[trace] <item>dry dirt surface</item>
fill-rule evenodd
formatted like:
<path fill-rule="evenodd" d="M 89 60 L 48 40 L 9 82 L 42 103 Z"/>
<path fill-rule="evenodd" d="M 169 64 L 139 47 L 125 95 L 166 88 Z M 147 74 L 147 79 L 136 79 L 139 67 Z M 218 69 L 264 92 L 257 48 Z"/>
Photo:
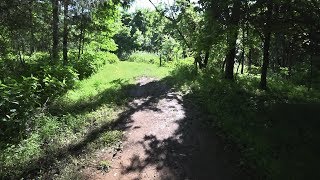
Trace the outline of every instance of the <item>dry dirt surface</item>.
<path fill-rule="evenodd" d="M 158 179 L 203 179 L 205 180 L 250 179 L 239 167 L 238 153 L 233 152 L 213 133 L 207 129 L 202 122 L 204 116 L 195 105 L 182 94 L 167 86 L 165 82 L 146 77 L 142 77 L 137 80 L 137 85 L 128 92 L 135 99 L 128 104 L 128 111 L 123 114 L 121 122 L 116 128 L 124 131 L 123 143 L 119 149 L 112 151 L 101 151 L 97 153 L 97 162 L 103 160 L 110 162 L 110 167 L 106 172 L 93 167 L 89 167 L 84 171 L 85 175 L 89 179 L 123 180 Z"/>

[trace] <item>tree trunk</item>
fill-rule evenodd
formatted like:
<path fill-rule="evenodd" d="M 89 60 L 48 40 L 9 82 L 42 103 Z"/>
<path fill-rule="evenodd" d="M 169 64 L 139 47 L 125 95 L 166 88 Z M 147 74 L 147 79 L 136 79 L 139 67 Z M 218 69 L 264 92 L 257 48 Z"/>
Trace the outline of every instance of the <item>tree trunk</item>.
<path fill-rule="evenodd" d="M 80 29 L 80 33 L 78 43 L 79 41 L 78 46 L 78 60 L 80 60 L 81 55 L 81 51 L 82 39 L 84 31 L 84 22 L 83 24 L 84 19 L 83 15 L 84 11 L 84 9 L 82 6 L 81 14 L 81 18 Z"/>
<path fill-rule="evenodd" d="M 237 76 L 239 69 L 239 68 L 241 64 L 239 61 L 237 68 L 236 73 Z"/>
<path fill-rule="evenodd" d="M 31 24 L 30 33 L 31 38 L 30 43 L 30 53 L 28 54 L 32 55 L 35 51 L 35 43 L 36 45 L 35 41 L 34 28 L 33 29 L 34 25 L 33 14 L 32 8 L 33 10 L 33 1 L 29 1 L 30 7 L 29 7 L 30 23 Z"/>
<path fill-rule="evenodd" d="M 252 48 L 249 49 L 248 60 L 248 71 L 250 72 L 251 71 L 252 59 Z"/>
<path fill-rule="evenodd" d="M 79 42 L 78 45 L 78 60 L 80 60 L 81 54 L 81 49 L 82 41 L 83 29 L 81 29 L 78 42 Z"/>
<path fill-rule="evenodd" d="M 203 65 L 205 69 L 207 67 L 210 54 L 210 50 L 206 50 L 205 55 L 204 62 Z"/>
<path fill-rule="evenodd" d="M 244 72 L 244 63 L 245 55 L 244 57 L 245 53 L 245 49 L 243 49 L 243 51 L 241 59 L 241 74 L 245 73 Z"/>
<path fill-rule="evenodd" d="M 64 0 L 64 22 L 63 39 L 63 63 L 66 65 L 68 61 L 68 6 L 69 0 Z"/>
<path fill-rule="evenodd" d="M 82 41 L 81 54 L 85 53 L 84 52 L 85 38 L 85 29 L 83 26 L 83 30 Z"/>
<path fill-rule="evenodd" d="M 225 68 L 226 60 L 224 60 L 222 64 L 221 72 L 223 72 Z"/>
<path fill-rule="evenodd" d="M 267 18 L 265 28 L 264 44 L 263 55 L 263 63 L 261 71 L 261 73 L 260 88 L 266 90 L 267 88 L 267 72 L 269 64 L 269 53 L 270 45 L 271 33 L 270 26 L 272 15 L 272 8 L 273 4 L 271 0 L 268 2 Z"/>
<path fill-rule="evenodd" d="M 313 60 L 311 55 L 310 60 L 310 70 L 309 68 L 310 73 L 309 80 L 309 84 L 308 91 L 312 88 L 312 84 L 313 72 Z"/>
<path fill-rule="evenodd" d="M 58 4 L 59 6 L 58 0 L 51 0 L 52 4 L 52 19 L 53 17 L 52 24 L 52 36 L 53 40 L 52 49 L 52 62 L 55 63 L 58 61 L 58 42 L 59 44 L 58 29 L 59 18 L 58 9 Z"/>
<path fill-rule="evenodd" d="M 202 60 L 200 54 L 197 54 L 195 58 L 195 63 L 197 67 L 197 63 L 198 64 L 200 69 L 204 68 L 203 67 Z"/>
<path fill-rule="evenodd" d="M 239 27 L 238 26 L 240 19 L 241 1 L 237 0 L 234 0 L 234 2 L 232 10 L 231 20 L 229 29 L 231 30 L 230 34 L 228 36 L 228 49 L 227 54 L 225 60 L 225 78 L 231 80 L 235 79 L 234 78 L 234 61 L 236 53 L 236 39 L 237 41 Z"/>
<path fill-rule="evenodd" d="M 269 50 L 270 46 L 271 32 L 268 32 L 266 35 L 264 42 L 264 47 L 263 58 L 263 62 L 261 74 L 260 88 L 265 90 L 266 88 L 267 90 L 267 79 L 266 81 L 267 75 L 267 71 L 269 64 Z"/>
<path fill-rule="evenodd" d="M 242 49 L 241 64 L 241 74 L 245 73 L 244 72 L 244 67 L 245 53 L 245 47 L 246 39 L 245 32 L 247 31 L 244 29 L 248 27 L 244 26 L 242 33 L 242 39 L 243 37 L 242 44 Z"/>

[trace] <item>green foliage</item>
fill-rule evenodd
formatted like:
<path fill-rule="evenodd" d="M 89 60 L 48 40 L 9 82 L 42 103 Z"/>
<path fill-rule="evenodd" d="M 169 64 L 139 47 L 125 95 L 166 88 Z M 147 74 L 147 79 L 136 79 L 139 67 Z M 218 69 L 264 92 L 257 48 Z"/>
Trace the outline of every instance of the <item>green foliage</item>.
<path fill-rule="evenodd" d="M 78 79 L 78 75 L 73 68 L 74 67 L 59 65 L 52 66 L 49 61 L 49 56 L 45 53 L 37 53 L 30 57 L 29 57 L 27 62 L 23 65 L 24 69 L 23 72 L 25 76 L 19 76 L 9 75 L 14 72 L 8 73 L 9 76 L 3 77 L 0 80 L 1 113 L 0 117 L 1 121 L 1 130 L 0 132 L 5 139 L 0 139 L 3 141 L 8 142 L 19 139 L 24 136 L 25 132 L 32 127 L 33 121 L 27 117 L 33 114 L 35 109 L 42 106 L 46 102 L 63 93 L 74 86 L 75 83 Z M 0 63 L 3 64 L 2 65 L 10 61 Z M 15 62 L 13 59 L 11 62 Z"/>
<path fill-rule="evenodd" d="M 108 172 L 110 167 L 111 167 L 111 165 L 109 161 L 102 160 L 104 161 L 100 161 L 98 167 L 98 169 L 103 171 Z"/>
<path fill-rule="evenodd" d="M 123 133 L 121 131 L 116 130 L 112 131 L 109 131 L 103 134 L 102 135 L 100 139 L 101 143 L 102 143 L 106 146 L 107 146 L 111 147 L 110 146 L 114 145 L 120 141 L 121 141 L 121 140 Z"/>
<path fill-rule="evenodd" d="M 159 63 L 160 60 L 158 55 L 157 55 L 153 53 L 138 51 L 133 53 L 128 57 L 128 61 L 133 62 L 139 62 L 155 64 Z"/>
<path fill-rule="evenodd" d="M 317 176 L 311 173 L 315 168 L 318 161 L 311 158 L 316 156 L 319 147 L 317 142 L 320 136 L 316 127 L 320 124 L 313 115 L 317 110 L 320 99 L 320 92 L 316 90 L 309 90 L 304 86 L 296 86 L 291 82 L 280 78 L 268 79 L 270 88 L 269 91 L 262 91 L 256 88 L 259 83 L 259 76 L 247 74 L 238 77 L 236 83 L 221 79 L 222 74 L 214 68 L 201 72 L 196 75 L 194 67 L 180 63 L 172 73 L 171 73 L 175 80 L 174 84 L 179 88 L 189 93 L 189 97 L 200 106 L 201 106 L 205 113 L 212 114 L 215 118 L 207 122 L 210 125 L 221 131 L 224 136 L 237 143 L 242 150 L 246 162 L 257 171 L 259 175 L 266 176 L 272 179 L 289 179 L 297 177 L 304 178 L 306 174 L 310 174 L 309 178 Z"/>
<path fill-rule="evenodd" d="M 17 145 L 11 145 L 7 147 L 7 148 L 3 150 L 1 148 L 0 153 L 0 158 L 1 162 L 0 167 L 0 176 L 3 177 L 15 177 L 16 174 L 21 173 L 19 167 L 26 166 L 27 166 L 30 161 L 30 160 L 35 159 L 40 156 L 43 151 L 43 150 L 40 143 L 41 142 L 39 134 L 35 133 L 33 133 L 29 138 L 25 139 L 22 141 Z"/>
<path fill-rule="evenodd" d="M 162 56 L 165 61 L 170 61 L 177 60 L 181 57 L 182 51 L 182 49 L 179 43 L 173 38 L 169 36 L 165 36 L 164 35 L 163 40 L 161 47 L 161 51 L 160 52 Z"/>
<path fill-rule="evenodd" d="M 14 136 L 21 131 L 25 130 L 27 127 L 27 123 L 30 123 L 25 119 L 21 119 L 26 117 L 34 108 L 34 107 L 38 105 L 39 99 L 39 89 L 40 85 L 37 78 L 32 76 L 30 77 L 22 77 L 22 80 L 20 82 L 14 79 L 7 78 L 2 81 L 0 79 L 0 95 L 1 99 L 0 101 L 1 113 L 0 117 L 1 121 L 0 126 L 1 128 L 0 133 L 2 138 L 0 138 L 2 141 L 6 139 L 6 141 L 10 141 L 12 136 Z"/>
<path fill-rule="evenodd" d="M 58 65 L 54 67 L 52 66 L 45 66 L 41 67 L 39 71 L 35 73 L 39 73 L 38 77 L 42 79 L 41 85 L 42 85 L 43 90 L 42 94 L 45 98 L 50 97 L 48 98 L 54 97 L 61 94 L 65 92 L 69 89 L 73 87 L 78 78 L 78 76 L 73 68 L 74 67 L 68 66 Z"/>
<path fill-rule="evenodd" d="M 75 54 L 77 53 L 73 53 L 72 60 L 71 60 L 74 67 L 78 73 L 79 75 L 79 79 L 83 79 L 88 77 L 99 70 L 99 68 L 103 67 L 106 64 L 111 64 L 119 62 L 119 61 L 118 57 L 114 54 L 109 52 L 97 51 L 99 52 L 91 51 L 86 51 L 81 55 L 80 59 L 77 58 Z"/>
<path fill-rule="evenodd" d="M 159 66 L 144 63 L 128 62 L 124 61 L 116 64 L 107 64 L 103 67 L 98 72 L 87 79 L 82 80 L 81 82 L 77 83 L 76 88 L 67 92 L 62 98 L 57 101 L 65 103 L 67 104 L 63 104 L 63 108 L 70 104 L 82 102 L 93 101 L 97 100 L 99 94 L 103 95 L 103 92 L 108 90 L 109 88 L 113 88 L 116 92 L 123 86 L 133 83 L 135 77 L 143 76 L 143 75 L 161 78 L 169 74 L 169 69 L 164 67 L 157 67 Z M 104 101 L 109 102 L 115 102 L 111 100 L 117 98 L 117 95 L 111 94 L 110 97 L 111 99 L 104 99 Z"/>

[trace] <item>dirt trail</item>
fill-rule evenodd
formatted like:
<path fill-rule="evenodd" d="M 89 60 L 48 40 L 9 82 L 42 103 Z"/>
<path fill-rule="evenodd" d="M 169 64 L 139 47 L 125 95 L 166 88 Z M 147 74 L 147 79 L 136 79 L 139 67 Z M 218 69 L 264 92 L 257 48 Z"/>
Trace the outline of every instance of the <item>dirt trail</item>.
<path fill-rule="evenodd" d="M 235 153 L 229 151 L 226 147 L 214 134 L 210 133 L 201 125 L 200 121 L 203 117 L 196 107 L 181 94 L 168 87 L 165 83 L 152 78 L 142 77 L 137 80 L 138 86 L 130 90 L 130 95 L 136 98 L 129 105 L 130 110 L 125 120 L 119 124 L 118 129 L 124 130 L 124 138 L 122 148 L 112 152 L 106 152 L 102 151 L 97 153 L 97 160 L 106 160 L 110 162 L 111 167 L 108 172 L 104 172 L 91 167 L 85 170 L 85 175 L 91 179 L 123 180 L 144 179 L 247 179 L 238 167 L 236 158 L 232 157 Z"/>

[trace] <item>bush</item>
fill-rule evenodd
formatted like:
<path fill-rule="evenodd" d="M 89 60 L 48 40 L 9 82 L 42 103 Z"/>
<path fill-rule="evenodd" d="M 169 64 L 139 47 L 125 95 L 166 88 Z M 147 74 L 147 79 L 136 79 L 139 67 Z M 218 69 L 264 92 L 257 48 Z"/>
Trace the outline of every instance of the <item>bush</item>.
<path fill-rule="evenodd" d="M 78 74 L 76 73 L 76 69 L 69 65 L 65 65 L 59 64 L 54 65 L 50 64 L 49 60 L 41 60 L 43 61 L 38 61 L 38 63 L 32 64 L 30 69 L 31 75 L 31 76 L 35 76 L 38 79 L 40 86 L 38 90 L 39 96 L 41 97 L 41 101 L 45 101 L 47 98 L 51 98 L 61 94 L 65 92 L 69 89 L 73 87 L 75 83 L 78 79 Z"/>
<path fill-rule="evenodd" d="M 133 62 L 138 62 L 149 63 L 154 64 L 159 62 L 160 60 L 158 56 L 159 55 L 157 55 L 153 53 L 138 51 L 133 53 L 132 53 L 127 60 Z"/>
<path fill-rule="evenodd" d="M 30 77 L 23 77 L 21 81 L 18 81 L 14 79 L 8 78 L 4 79 L 4 81 L 0 81 L 0 103 L 1 109 L 0 122 L 1 120 L 0 127 L 0 131 L 1 137 L 9 136 L 5 138 L 10 141 L 10 135 L 14 135 L 16 133 L 26 129 L 27 122 L 25 118 L 30 112 L 38 103 L 40 98 L 38 95 L 39 87 L 40 85 L 37 78 L 32 76 Z M 0 140 L 3 140 L 2 137 Z"/>
<path fill-rule="evenodd" d="M 72 66 L 59 64 L 55 65 L 50 64 L 50 59 L 47 53 L 36 53 L 30 57 L 24 66 L 22 73 L 19 73 L 18 69 L 9 69 L 8 76 L 0 77 L 0 103 L 1 109 L 0 122 L 0 131 L 1 137 L 7 137 L 2 141 L 9 141 L 23 137 L 26 131 L 31 130 L 31 124 L 33 124 L 28 117 L 34 109 L 41 106 L 47 99 L 51 100 L 57 96 L 65 92 L 69 89 L 73 87 L 75 83 L 78 79 L 78 75 Z M 13 64 L 20 63 L 14 60 L 10 60 Z M 13 137 L 18 134 L 19 136 Z"/>
<path fill-rule="evenodd" d="M 70 58 L 73 60 L 71 61 L 72 65 L 76 70 L 79 75 L 79 79 L 83 79 L 89 77 L 105 64 L 111 64 L 119 62 L 119 61 L 118 57 L 114 54 L 109 52 L 98 51 L 100 52 L 91 51 L 87 51 L 82 54 L 80 59 L 78 59 L 75 53 L 71 54 Z"/>

